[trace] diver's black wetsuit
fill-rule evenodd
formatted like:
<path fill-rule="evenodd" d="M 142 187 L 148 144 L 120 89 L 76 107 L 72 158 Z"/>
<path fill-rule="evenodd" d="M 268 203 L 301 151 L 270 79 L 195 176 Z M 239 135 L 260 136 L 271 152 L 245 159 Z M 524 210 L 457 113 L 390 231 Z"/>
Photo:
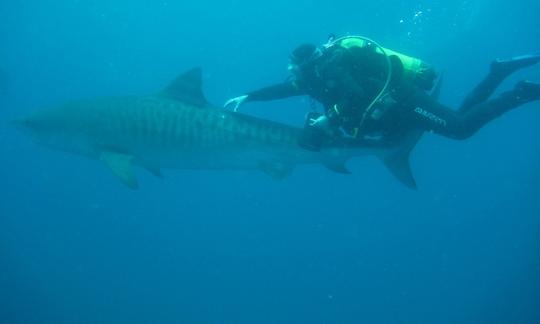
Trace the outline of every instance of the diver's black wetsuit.
<path fill-rule="evenodd" d="M 465 139 L 470 137 L 486 124 L 508 111 L 530 101 L 540 100 L 540 90 L 536 84 L 532 90 L 528 88 L 531 84 L 521 83 L 514 89 L 503 93 L 495 99 L 487 100 L 497 87 L 511 71 L 500 71 L 493 69 L 465 100 L 459 110 L 454 110 L 439 103 L 428 95 L 426 91 L 429 85 L 425 88 L 401 79 L 402 68 L 397 57 L 392 57 L 393 76 L 390 86 L 391 104 L 381 105 L 382 113 L 377 116 L 368 116 L 359 134 L 367 136 L 376 134 L 387 139 L 397 139 L 412 130 L 420 130 L 431 131 L 453 139 Z M 367 53 L 351 53 L 350 50 L 339 49 L 326 55 L 322 62 L 309 69 L 309 74 L 297 79 L 249 93 L 248 94 L 249 101 L 266 101 L 301 95 L 309 95 L 322 103 L 327 113 L 337 104 L 341 109 L 339 125 L 346 129 L 357 125 L 365 109 L 382 88 L 386 74 L 386 64 L 381 57 L 374 56 L 366 60 Z"/>
<path fill-rule="evenodd" d="M 337 48 L 325 53 L 324 58 L 316 63 L 303 68 L 303 73 L 295 79 L 248 93 L 248 101 L 267 101 L 302 95 L 308 95 L 322 103 L 326 111 L 337 105 L 341 108 L 344 115 L 351 117 L 358 114 L 359 108 L 367 106 L 383 87 L 386 74 L 386 60 L 382 55 L 374 53 L 371 49 L 358 49 L 348 50 Z M 396 73 L 392 82 L 396 83 L 400 76 Z M 393 66 L 401 63 L 392 60 Z M 393 68 L 401 71 L 401 66 Z"/>
<path fill-rule="evenodd" d="M 401 121 L 404 127 L 431 131 L 450 138 L 462 140 L 470 137 L 489 122 L 510 110 L 535 99 L 527 94 L 527 90 L 520 88 L 519 83 L 516 88 L 503 93 L 496 98 L 488 100 L 482 98 L 488 98 L 493 91 L 487 92 L 479 91 L 484 89 L 477 89 L 469 95 L 462 105 L 457 111 L 440 104 L 424 92 L 413 86 L 403 85 L 397 89 L 395 97 L 398 103 L 395 112 L 392 108 L 388 110 L 388 118 L 392 118 L 392 113 L 401 114 Z M 486 82 L 496 82 L 489 75 Z"/>

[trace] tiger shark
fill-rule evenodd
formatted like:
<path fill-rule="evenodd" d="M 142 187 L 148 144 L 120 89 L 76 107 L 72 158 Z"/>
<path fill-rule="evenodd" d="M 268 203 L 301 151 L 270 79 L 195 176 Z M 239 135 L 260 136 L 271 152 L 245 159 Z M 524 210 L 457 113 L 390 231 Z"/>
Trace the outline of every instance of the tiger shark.
<path fill-rule="evenodd" d="M 210 105 L 202 93 L 201 68 L 195 68 L 179 76 L 164 89 L 152 95 L 105 98 L 75 101 L 36 111 L 11 123 L 28 134 L 38 143 L 53 149 L 84 156 L 101 161 L 128 187 L 134 189 L 139 186 L 133 166 L 139 166 L 161 178 L 161 169 L 220 170 L 241 170 L 258 169 L 276 178 L 282 178 L 289 174 L 297 164 L 321 164 L 336 172 L 349 173 L 345 166 L 347 160 L 355 156 L 372 155 L 380 158 L 398 180 L 410 188 L 417 188 L 409 164 L 409 153 L 418 141 L 420 134 L 412 134 L 399 143 L 385 144 L 347 139 L 335 140 L 325 144 L 320 151 L 306 150 L 298 145 L 303 129 L 230 111 Z"/>

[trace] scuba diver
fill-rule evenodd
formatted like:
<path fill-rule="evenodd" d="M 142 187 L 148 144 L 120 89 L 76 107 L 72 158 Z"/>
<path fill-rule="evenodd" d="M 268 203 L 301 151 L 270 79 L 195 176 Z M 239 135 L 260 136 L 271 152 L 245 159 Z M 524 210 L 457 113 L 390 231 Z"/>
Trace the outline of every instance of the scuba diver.
<path fill-rule="evenodd" d="M 371 139 L 394 142 L 414 130 L 432 131 L 443 136 L 461 140 L 469 138 L 490 121 L 519 106 L 540 99 L 540 84 L 524 81 L 518 82 L 513 89 L 503 93 L 493 99 L 488 99 L 505 78 L 519 69 L 533 65 L 540 61 L 540 55 L 525 55 L 506 60 L 495 60 L 491 65 L 488 75 L 466 98 L 457 111 L 439 103 L 429 93 L 434 87 L 437 75 L 433 68 L 423 61 L 382 47 L 372 40 L 359 36 L 347 36 L 336 39 L 332 35 L 327 44 L 320 46 L 304 44 L 296 48 L 290 55 L 289 71 L 293 74 L 285 82 L 247 93 L 226 101 L 225 107 L 233 106 L 235 111 L 246 102 L 275 100 L 294 96 L 307 95 L 321 103 L 325 114 L 309 113 L 304 133 L 298 145 L 311 150 L 319 150 L 324 143 L 340 138 Z"/>

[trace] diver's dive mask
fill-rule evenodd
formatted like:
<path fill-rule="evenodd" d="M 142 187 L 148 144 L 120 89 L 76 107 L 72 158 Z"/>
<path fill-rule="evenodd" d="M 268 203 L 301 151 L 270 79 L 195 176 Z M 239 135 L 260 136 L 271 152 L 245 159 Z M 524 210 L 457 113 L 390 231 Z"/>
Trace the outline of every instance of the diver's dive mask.
<path fill-rule="evenodd" d="M 299 46 L 290 56 L 290 61 L 288 65 L 288 71 L 295 75 L 297 75 L 301 73 L 314 64 L 317 60 L 323 56 L 323 48 L 312 45 L 306 45 Z"/>

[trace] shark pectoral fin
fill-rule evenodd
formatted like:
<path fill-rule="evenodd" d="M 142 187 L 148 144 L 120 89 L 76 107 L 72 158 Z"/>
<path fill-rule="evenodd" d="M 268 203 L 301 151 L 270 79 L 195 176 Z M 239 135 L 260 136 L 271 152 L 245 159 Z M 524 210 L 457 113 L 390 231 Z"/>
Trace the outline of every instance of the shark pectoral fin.
<path fill-rule="evenodd" d="M 119 179 L 127 186 L 132 189 L 138 189 L 138 182 L 135 176 L 132 165 L 133 156 L 128 155 L 119 153 L 105 151 L 101 153 L 100 158 Z"/>
<path fill-rule="evenodd" d="M 407 136 L 407 137 L 403 144 L 400 146 L 390 154 L 382 158 L 383 161 L 386 166 L 399 181 L 410 189 L 417 190 L 417 185 L 411 170 L 409 159 L 410 153 L 421 137 L 423 133 L 422 131 L 418 132 L 415 132 Z"/>
<path fill-rule="evenodd" d="M 293 169 L 293 165 L 278 161 L 261 161 L 259 164 L 259 168 L 260 170 L 274 179 L 281 180 L 287 177 L 291 173 Z"/>

